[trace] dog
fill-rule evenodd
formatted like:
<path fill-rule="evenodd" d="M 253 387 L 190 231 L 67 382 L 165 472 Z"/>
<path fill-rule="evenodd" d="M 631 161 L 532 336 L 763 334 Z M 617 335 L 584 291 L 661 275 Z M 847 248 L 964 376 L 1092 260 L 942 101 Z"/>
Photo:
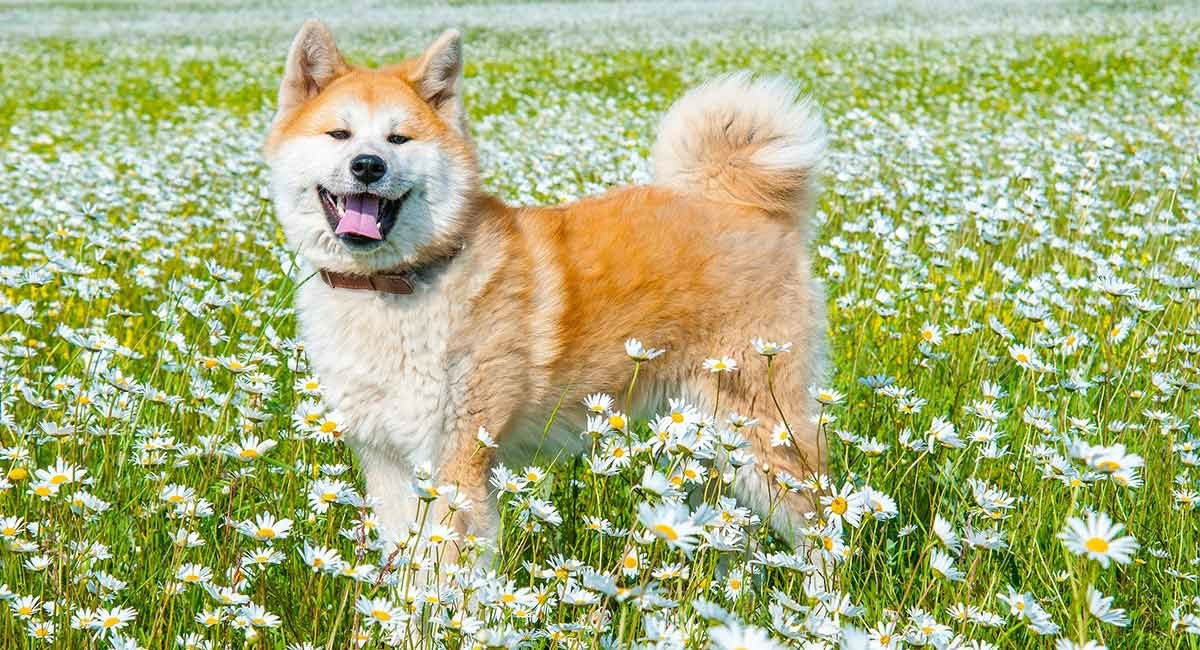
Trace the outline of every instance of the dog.
<path fill-rule="evenodd" d="M 511 207 L 483 190 L 464 108 L 462 38 L 453 30 L 443 33 L 421 55 L 374 69 L 346 63 L 327 27 L 310 20 L 300 29 L 288 53 L 273 120 L 264 146 L 276 216 L 305 273 L 294 300 L 300 334 L 314 369 L 327 387 L 326 400 L 346 417 L 346 441 L 358 457 L 381 527 L 400 534 L 408 530 L 419 507 L 410 487 L 427 466 L 436 485 L 451 485 L 474 506 L 453 514 L 455 530 L 495 538 L 501 525 L 488 477 L 498 461 L 511 465 L 538 448 L 582 452 L 584 421 L 564 407 L 543 436 L 550 412 L 599 391 L 624 396 L 633 368 L 621 345 L 633 337 L 668 352 L 645 364 L 631 394 L 630 414 L 651 414 L 671 397 L 682 397 L 701 410 L 733 412 L 759 420 L 745 435 L 757 461 L 740 467 L 731 491 L 791 544 L 815 504 L 811 497 L 789 492 L 779 504 L 778 476 L 806 477 L 826 470 L 810 386 L 820 382 L 827 366 L 825 301 L 821 284 L 810 274 L 809 230 L 826 138 L 821 121 L 789 80 L 734 73 L 688 91 L 665 115 L 652 150 L 653 182 L 551 207 Z M 763 363 L 749 343 L 757 336 L 794 346 L 773 362 L 774 397 L 768 393 Z M 741 370 L 717 381 L 702 366 L 703 358 L 729 354 Z M 792 444 L 772 445 L 770 423 L 780 421 L 785 412 Z M 497 449 L 477 442 L 481 426 L 494 436 Z"/>

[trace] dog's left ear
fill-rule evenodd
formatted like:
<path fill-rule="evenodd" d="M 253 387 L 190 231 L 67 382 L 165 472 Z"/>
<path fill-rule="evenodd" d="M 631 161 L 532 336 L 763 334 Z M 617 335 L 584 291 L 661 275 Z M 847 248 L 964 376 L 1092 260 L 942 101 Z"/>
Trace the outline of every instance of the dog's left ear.
<path fill-rule="evenodd" d="M 416 62 L 412 69 L 410 80 L 414 88 L 423 99 L 449 123 L 457 127 L 461 127 L 461 93 L 463 66 L 462 56 L 461 35 L 457 30 L 450 29 L 442 33 L 427 49 Z"/>

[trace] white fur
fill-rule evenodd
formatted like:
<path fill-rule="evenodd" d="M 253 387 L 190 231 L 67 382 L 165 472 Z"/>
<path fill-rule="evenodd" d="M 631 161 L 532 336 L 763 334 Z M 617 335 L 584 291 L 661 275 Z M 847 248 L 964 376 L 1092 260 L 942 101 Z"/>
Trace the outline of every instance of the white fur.
<path fill-rule="evenodd" d="M 383 526 L 399 533 L 413 520 L 414 507 L 410 495 L 414 468 L 423 463 L 436 464 L 440 458 L 445 431 L 450 430 L 465 401 L 462 363 L 453 363 L 447 352 L 456 324 L 462 322 L 462 304 L 439 287 L 450 280 L 453 271 L 446 272 L 427 285 L 418 284 L 413 295 L 397 296 L 372 292 L 331 289 L 318 280 L 308 282 L 298 291 L 297 304 L 301 333 L 317 375 L 328 379 L 326 400 L 338 410 L 345 420 L 346 440 L 363 464 L 369 493 L 384 500 L 379 512 Z"/>
<path fill-rule="evenodd" d="M 656 183 L 687 193 L 702 193 L 718 200 L 755 204 L 768 209 L 780 208 L 769 203 L 773 197 L 790 196 L 795 203 L 786 207 L 801 226 L 810 210 L 815 190 L 816 172 L 823 159 L 826 146 L 825 128 L 811 103 L 802 97 L 796 83 L 780 77 L 756 77 L 746 72 L 736 72 L 705 83 L 682 96 L 663 117 L 652 153 Z"/>
<path fill-rule="evenodd" d="M 299 247 L 299 255 L 318 268 L 365 274 L 414 263 L 422 246 L 458 230 L 466 195 L 472 184 L 473 170 L 457 162 L 434 141 L 415 140 L 399 145 L 386 142 L 389 135 L 404 132 L 403 126 L 409 118 L 402 107 L 390 106 L 371 109 L 361 104 L 349 103 L 339 107 L 338 113 L 353 137 L 341 141 L 324 134 L 291 138 L 282 143 L 272 160 L 272 186 L 279 220 L 290 243 Z M 387 174 L 369 187 L 372 193 L 396 200 L 409 191 L 387 240 L 368 250 L 352 250 L 339 241 L 330 228 L 316 193 L 317 184 L 338 195 L 367 190 L 348 173 L 351 159 L 362 154 L 380 155 L 387 164 Z"/>
<path fill-rule="evenodd" d="M 812 169 L 822 161 L 826 145 L 825 131 L 810 102 L 803 99 L 796 83 L 780 76 L 756 78 L 748 72 L 742 71 L 715 78 L 691 90 L 676 101 L 662 120 L 652 152 L 656 181 L 668 185 L 689 180 L 700 144 L 696 135 L 714 126 L 723 127 L 736 119 L 749 125 L 738 130 L 751 131 L 755 140 L 767 142 L 754 156 L 753 162 L 769 169 Z"/>

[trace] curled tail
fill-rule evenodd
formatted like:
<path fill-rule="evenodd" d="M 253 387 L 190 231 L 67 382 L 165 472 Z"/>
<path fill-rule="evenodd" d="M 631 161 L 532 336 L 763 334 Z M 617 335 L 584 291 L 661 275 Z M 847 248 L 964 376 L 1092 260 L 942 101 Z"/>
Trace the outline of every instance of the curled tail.
<path fill-rule="evenodd" d="M 699 194 L 711 200 L 754 207 L 792 219 L 799 227 L 810 209 L 817 190 L 816 172 L 825 152 L 825 127 L 808 101 L 802 99 L 794 82 L 778 77 L 756 78 L 744 72 L 719 77 L 688 92 L 673 105 L 662 121 L 653 151 L 655 183 L 686 193 Z"/>

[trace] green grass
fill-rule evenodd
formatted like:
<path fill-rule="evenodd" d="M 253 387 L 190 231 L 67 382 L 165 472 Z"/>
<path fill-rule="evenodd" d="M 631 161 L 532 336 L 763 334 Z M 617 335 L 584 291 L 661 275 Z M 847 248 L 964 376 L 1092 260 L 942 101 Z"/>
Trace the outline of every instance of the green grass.
<path fill-rule="evenodd" d="M 1200 223 L 1197 200 L 1199 14 L 1164 3 L 920 5 L 905 11 L 846 5 L 717 8 L 573 5 L 452 6 L 432 10 L 378 6 L 332 21 L 350 59 L 377 64 L 411 53 L 444 26 L 464 25 L 469 109 L 490 189 L 513 202 L 554 202 L 649 178 L 646 157 L 660 113 L 688 87 L 722 71 L 743 68 L 795 77 L 821 107 L 833 141 L 817 221 L 813 272 L 827 280 L 833 387 L 846 397 L 829 408 L 833 489 L 874 490 L 895 499 L 896 517 L 844 528 L 848 557 L 832 570 L 833 585 L 863 611 L 833 624 L 903 635 L 917 607 L 979 647 L 1052 648 L 1058 638 L 1119 648 L 1200 648 L 1198 483 L 1200 400 Z M 23 520 L 0 551 L 0 648 L 108 648 L 114 641 L 70 624 L 81 609 L 121 606 L 137 613 L 122 633 L 145 649 L 175 647 L 177 638 L 239 648 L 248 639 L 236 613 L 195 584 L 174 590 L 181 565 L 199 563 L 279 620 L 255 627 L 260 648 L 350 646 L 354 631 L 370 631 L 367 647 L 381 647 L 383 638 L 353 610 L 358 596 L 386 599 L 426 627 L 408 645 L 433 644 L 430 625 L 462 602 L 430 607 L 393 567 L 398 587 L 314 572 L 301 557 L 304 544 L 330 547 L 355 564 L 384 565 L 390 555 L 360 537 L 353 497 L 317 512 L 306 496 L 316 477 L 331 476 L 361 497 L 363 484 L 351 452 L 294 417 L 309 399 L 295 385 L 309 374 L 294 337 L 288 253 L 269 206 L 260 151 L 289 37 L 305 13 L 276 4 L 196 3 L 182 8 L 116 3 L 5 3 L 0 80 L 4 220 L 0 221 L 0 456 L 0 535 L 7 516 Z M 489 586 L 473 591 L 464 609 L 490 629 L 528 634 L 532 648 L 649 645 L 651 632 L 695 648 L 709 646 L 715 613 L 797 647 L 838 647 L 834 634 L 785 636 L 786 620 L 823 619 L 831 601 L 802 588 L 803 572 L 707 547 L 691 556 L 628 534 L 604 537 L 583 527 L 589 514 L 636 532 L 643 456 L 616 477 L 594 476 L 583 459 L 559 459 L 531 492 L 555 505 L 565 521 L 526 531 L 506 496 L 506 531 L 488 584 L 549 597 L 529 618 L 485 602 Z M 1131 563 L 1108 566 L 1071 554 L 1057 537 L 1071 518 L 1105 512 L 1140 543 Z M 963 535 L 967 528 L 1004 535 L 1006 549 L 965 545 L 953 558 L 965 579 L 949 581 L 930 570 L 936 515 Z M 242 553 L 268 547 L 230 526 L 266 512 L 295 521 L 290 536 L 270 543 L 283 557 L 241 582 Z M 1134 488 L 1069 455 L 1074 440 L 1125 448 L 1145 460 Z M 561 555 L 631 588 L 648 586 L 674 603 L 638 609 L 633 598 L 607 596 L 577 568 L 567 578 L 537 574 Z M 1010 587 L 1038 601 L 1060 632 L 1041 636 L 1001 599 Z M 62 459 L 88 472 L 44 500 L 34 493 L 35 473 Z M 19 594 L 55 604 L 31 615 L 56 626 L 53 642 L 35 640 L 16 606 Z M 965 446 L 912 449 L 901 440 L 926 438 L 936 417 L 953 423 Z M 212 507 L 209 516 L 182 515 L 159 495 L 170 485 L 185 486 Z M 1002 458 L 972 439 L 983 403 L 995 405 Z M 1112 626 L 1088 611 L 1089 585 L 1129 612 L 1129 626 Z M 925 402 L 916 413 L 858 380 L 880 374 Z M 256 459 L 241 460 L 205 448 L 239 443 L 245 434 L 278 443 Z M 984 481 L 1012 497 L 1012 508 L 982 508 L 967 479 Z M 640 548 L 645 569 L 625 578 L 616 562 L 630 548 Z M 593 605 L 558 604 L 567 584 L 598 594 Z M 1141 304 L 1099 286 L 1110 275 L 1136 286 Z M 673 561 L 691 569 L 686 578 L 655 580 L 649 571 Z M 1012 345 L 1028 346 L 1048 369 L 1018 364 Z M 181 527 L 205 545 L 182 549 L 168 537 Z M 208 628 L 195 620 L 202 610 L 225 612 L 226 620 Z M 752 540 L 771 552 L 788 550 L 751 527 Z M 959 604 L 994 614 L 954 619 Z M 229 357 L 254 367 L 250 375 L 227 370 Z M 739 369 L 765 381 L 765 362 Z M 724 593 L 733 575 L 746 584 L 735 596 Z M 124 585 L 107 595 L 98 585 L 111 578 Z M 86 492 L 108 505 L 81 509 Z M 986 397 L 985 381 L 1002 387 L 1003 397 Z M 928 325 L 940 330 L 937 345 L 921 336 Z M 102 544 L 103 552 L 85 558 L 82 544 Z M 445 631 L 445 647 L 459 647 L 459 634 Z M 888 447 L 864 453 L 865 438 Z M 117 387 L 116 369 L 135 387 Z M 314 401 L 323 419 L 337 414 Z"/>

